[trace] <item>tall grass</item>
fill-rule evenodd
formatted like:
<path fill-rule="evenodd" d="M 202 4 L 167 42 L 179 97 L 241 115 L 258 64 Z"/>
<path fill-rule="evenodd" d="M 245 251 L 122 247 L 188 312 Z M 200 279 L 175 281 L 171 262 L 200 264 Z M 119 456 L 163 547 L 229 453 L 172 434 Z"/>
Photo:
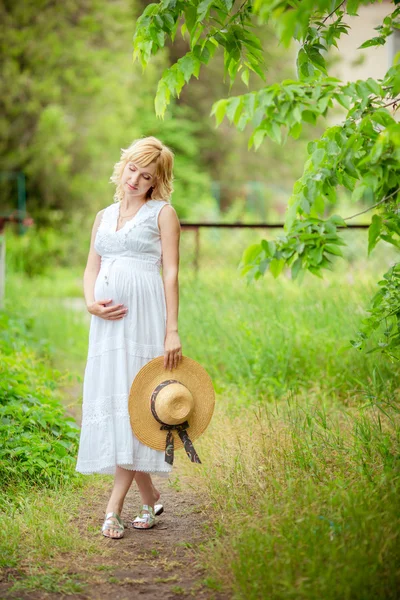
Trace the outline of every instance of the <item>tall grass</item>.
<path fill-rule="evenodd" d="M 364 316 L 375 287 L 376 276 L 359 273 L 327 275 L 321 282 L 309 274 L 301 285 L 284 277 L 276 280 L 269 276 L 248 285 L 235 269 L 220 270 L 216 273 L 203 268 L 197 277 L 190 268 L 182 268 L 180 275 L 180 300 L 179 329 L 184 353 L 201 362 L 211 375 L 218 390 L 235 389 L 237 393 L 236 403 L 266 401 L 285 396 L 289 391 L 326 398 L 340 398 L 345 404 L 361 396 L 368 387 L 372 394 L 395 389 L 398 369 L 378 354 L 369 355 L 354 349 L 350 344 Z M 81 273 L 77 270 L 59 269 L 51 275 L 28 279 L 14 274 L 9 277 L 7 285 L 8 304 L 30 314 L 30 328 L 34 334 L 46 340 L 58 365 L 75 367 L 79 372 L 86 357 L 90 315 L 84 309 Z M 82 311 L 69 309 L 70 298 L 82 301 Z"/>
<path fill-rule="evenodd" d="M 267 277 L 247 286 L 234 269 L 202 270 L 196 278 L 189 268 L 183 267 L 180 277 L 180 305 L 179 328 L 184 354 L 197 360 L 210 372 L 217 395 L 216 411 L 207 432 L 195 443 L 203 464 L 184 463 L 183 469 L 203 492 L 206 520 L 211 518 L 210 542 L 198 548 L 199 558 L 208 571 L 207 583 L 212 588 L 223 589 L 234 599 L 364 599 L 397 598 L 400 587 L 399 424 L 398 392 L 399 368 L 378 354 L 364 354 L 349 345 L 364 315 L 377 277 L 360 272 L 328 274 L 323 281 L 307 277 L 301 286 L 284 277 L 276 281 Z M 67 295 L 81 294 L 74 275 L 64 271 L 62 287 L 52 286 L 44 278 L 24 288 L 39 307 L 33 328 L 43 331 L 62 356 L 84 361 L 87 347 L 88 320 L 64 306 Z"/>
<path fill-rule="evenodd" d="M 355 350 L 350 344 L 364 315 L 374 286 L 374 277 L 360 276 L 356 279 L 348 279 L 344 276 L 334 275 L 322 282 L 309 276 L 302 286 L 285 278 L 274 280 L 268 276 L 250 285 L 232 273 L 214 275 L 208 272 L 189 282 L 182 276 L 181 294 L 180 333 L 184 353 L 201 362 L 212 376 L 218 391 L 236 390 L 235 405 L 269 402 L 291 393 L 301 393 L 320 399 L 339 399 L 346 404 L 363 395 L 367 388 L 374 395 L 387 391 L 391 393 L 398 386 L 397 377 L 400 370 L 378 354 L 369 355 Z"/>
<path fill-rule="evenodd" d="M 389 402 L 384 406 L 367 406 L 363 409 L 350 408 L 293 398 L 287 401 L 242 408 L 239 416 L 228 415 L 222 399 L 207 435 L 195 443 L 204 465 L 196 473 L 206 491 L 206 515 L 213 515 L 216 538 L 201 548 L 201 562 L 208 572 L 209 587 L 226 590 L 234 600 L 285 599 L 394 599 L 400 596 L 400 463 L 399 459 L 400 423 L 398 406 Z"/>
<path fill-rule="evenodd" d="M 202 563 L 209 573 L 207 581 L 211 588 L 226 590 L 234 600 L 287 599 L 398 599 L 400 587 L 400 463 L 399 459 L 400 425 L 398 401 L 399 365 L 389 363 L 380 355 L 357 352 L 349 343 L 363 316 L 374 286 L 374 276 L 333 274 L 323 282 L 310 278 L 301 286 L 285 278 L 275 281 L 269 277 L 249 286 L 241 279 L 208 273 L 182 286 L 182 316 L 180 330 L 185 353 L 200 361 L 212 376 L 217 395 L 217 409 L 208 431 L 196 444 L 204 466 L 185 465 L 187 473 L 197 477 L 197 484 L 205 490 L 206 518 L 212 515 L 215 538 L 200 551 Z"/>

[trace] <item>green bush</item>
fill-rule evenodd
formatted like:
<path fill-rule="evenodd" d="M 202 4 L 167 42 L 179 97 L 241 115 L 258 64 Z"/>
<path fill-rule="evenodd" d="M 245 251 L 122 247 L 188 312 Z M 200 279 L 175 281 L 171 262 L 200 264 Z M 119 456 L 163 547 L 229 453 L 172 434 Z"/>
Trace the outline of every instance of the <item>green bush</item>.
<path fill-rule="evenodd" d="M 45 340 L 36 342 L 29 332 L 29 318 L 14 317 L 3 311 L 0 316 L 0 477 L 4 485 L 24 483 L 42 485 L 53 487 L 77 475 L 74 468 L 79 436 L 79 427 L 66 416 L 57 388 L 60 380 L 64 375 L 58 371 L 48 367 L 48 351 Z"/>
<path fill-rule="evenodd" d="M 23 235 L 18 235 L 8 228 L 6 232 L 6 254 L 7 268 L 14 272 L 24 273 L 30 277 L 47 273 L 51 268 L 63 262 L 63 257 L 67 255 L 66 240 L 60 235 L 58 231 L 50 229 L 37 229 L 33 227 L 25 232 Z"/>

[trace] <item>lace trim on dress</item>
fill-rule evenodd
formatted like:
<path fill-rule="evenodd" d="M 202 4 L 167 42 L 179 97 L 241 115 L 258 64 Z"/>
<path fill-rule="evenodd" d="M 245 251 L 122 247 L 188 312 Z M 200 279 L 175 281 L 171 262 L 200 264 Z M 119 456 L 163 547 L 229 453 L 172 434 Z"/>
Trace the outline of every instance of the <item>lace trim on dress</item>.
<path fill-rule="evenodd" d="M 148 203 L 151 201 L 147 201 L 146 204 L 141 207 L 136 215 L 131 219 L 125 223 L 125 225 L 115 234 L 117 235 L 120 233 L 124 233 L 126 237 L 133 228 L 144 223 L 156 215 L 158 207 Z M 115 215 L 116 217 L 118 214 L 118 205 L 116 202 Z M 115 225 L 116 228 L 116 222 Z"/>
<path fill-rule="evenodd" d="M 86 399 L 82 406 L 82 424 L 88 425 L 89 424 L 97 426 L 105 422 L 108 423 L 114 419 L 112 418 L 122 419 L 130 426 L 130 421 L 128 405 L 129 401 L 129 395 L 125 393 L 121 394 L 115 394 L 107 396 L 98 396 L 90 400 Z"/>
<path fill-rule="evenodd" d="M 164 347 L 156 345 L 134 342 L 126 337 L 121 340 L 121 337 L 115 336 L 104 339 L 99 342 L 90 344 L 90 347 L 88 351 L 88 359 L 93 357 L 102 355 L 110 351 L 122 349 L 132 356 L 147 358 L 155 358 L 161 355 L 164 355 Z"/>
<path fill-rule="evenodd" d="M 114 394 L 110 396 L 99 396 L 91 400 L 86 399 L 82 406 L 82 422 L 97 425 L 106 420 L 111 420 L 114 416 L 118 418 L 122 417 L 129 421 L 128 399 L 128 395 L 126 394 Z"/>
<path fill-rule="evenodd" d="M 106 252 L 115 248 L 115 241 L 111 235 L 110 237 L 110 231 L 112 231 L 112 227 L 113 215 L 115 211 L 115 205 L 111 205 L 106 207 L 103 213 L 98 229 L 96 233 L 94 245 L 96 251 L 101 255 L 102 255 L 105 249 Z"/>
<path fill-rule="evenodd" d="M 112 458 L 111 462 L 105 465 L 100 461 L 87 461 L 81 460 L 79 464 L 84 465 L 89 462 L 88 466 L 79 467 L 79 472 L 85 474 L 98 473 L 111 474 L 117 465 L 129 470 L 134 470 L 152 473 L 169 473 L 173 470 L 170 468 L 163 468 L 159 467 L 149 468 L 147 464 L 144 464 L 142 469 L 140 461 L 137 463 L 141 466 L 136 466 L 131 462 L 130 462 L 126 459 L 116 461 Z"/>
<path fill-rule="evenodd" d="M 152 217 L 156 216 L 163 205 L 169 203 L 165 201 L 148 200 L 139 210 L 133 218 L 127 221 L 123 227 L 117 231 L 116 230 L 117 225 L 116 221 L 119 211 L 119 202 L 115 202 L 107 207 L 105 208 L 99 225 L 98 230 L 102 230 L 106 229 L 112 233 L 118 234 L 127 231 L 129 231 L 133 228 L 138 226 Z"/>
<path fill-rule="evenodd" d="M 96 235 L 95 244 L 96 251 L 102 248 L 103 252 L 109 253 L 118 253 L 121 249 L 125 250 L 125 243 L 132 229 L 141 225 L 152 219 L 158 229 L 156 221 L 157 214 L 165 202 L 155 201 L 158 204 L 148 204 L 153 201 L 147 201 L 139 210 L 133 218 L 126 222 L 120 230 L 116 231 L 119 208 L 117 201 L 105 209 Z M 161 266 L 161 260 L 157 262 Z"/>

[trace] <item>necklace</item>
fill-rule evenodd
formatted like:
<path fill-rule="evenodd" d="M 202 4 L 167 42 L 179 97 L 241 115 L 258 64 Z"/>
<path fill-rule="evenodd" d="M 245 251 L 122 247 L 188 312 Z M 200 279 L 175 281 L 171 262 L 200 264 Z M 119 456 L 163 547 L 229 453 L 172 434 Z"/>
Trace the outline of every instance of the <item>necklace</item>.
<path fill-rule="evenodd" d="M 119 219 L 121 220 L 132 217 L 133 216 L 138 212 L 143 205 L 143 203 L 135 212 L 130 214 L 131 215 L 124 215 L 126 216 L 119 215 Z"/>

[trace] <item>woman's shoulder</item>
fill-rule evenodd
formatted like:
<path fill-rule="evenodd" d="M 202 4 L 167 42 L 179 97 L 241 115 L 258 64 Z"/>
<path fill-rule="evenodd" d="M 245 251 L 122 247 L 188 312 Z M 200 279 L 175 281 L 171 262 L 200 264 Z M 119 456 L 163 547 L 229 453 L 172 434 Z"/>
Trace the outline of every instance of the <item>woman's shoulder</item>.
<path fill-rule="evenodd" d="M 163 207 L 166 206 L 170 206 L 173 212 L 175 212 L 175 210 L 172 205 L 169 201 L 152 199 L 148 201 L 149 206 L 154 214 L 158 215 Z"/>
<path fill-rule="evenodd" d="M 102 228 L 113 216 L 115 208 L 117 203 L 113 202 L 113 203 L 98 211 L 95 218 L 95 225 L 96 223 L 98 228 Z"/>
<path fill-rule="evenodd" d="M 148 205 L 155 208 L 162 208 L 160 207 L 170 203 L 164 200 L 160 199 L 151 199 L 147 201 L 147 203 Z"/>
<path fill-rule="evenodd" d="M 113 202 L 101 210 L 106 211 L 110 211 L 114 210 L 118 207 L 119 203 L 114 201 Z"/>
<path fill-rule="evenodd" d="M 97 216 L 97 217 L 102 218 L 103 216 L 104 215 L 113 212 L 116 208 L 118 203 L 116 202 L 114 202 L 109 205 L 98 211 Z"/>

